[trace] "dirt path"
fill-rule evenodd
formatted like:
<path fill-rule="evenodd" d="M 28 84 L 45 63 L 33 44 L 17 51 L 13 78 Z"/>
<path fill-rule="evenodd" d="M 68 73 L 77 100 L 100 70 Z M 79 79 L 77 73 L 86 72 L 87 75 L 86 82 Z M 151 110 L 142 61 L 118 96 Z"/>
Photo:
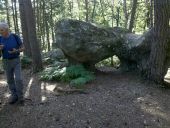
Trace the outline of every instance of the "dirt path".
<path fill-rule="evenodd" d="M 123 73 L 116 71 L 110 73 L 110 69 L 106 74 L 101 72 L 97 73 L 97 79 L 88 85 L 87 94 L 76 94 L 57 96 L 55 92 L 51 91 L 59 84 L 57 83 L 45 83 L 39 82 L 37 76 L 32 76 L 28 71 L 24 71 L 25 95 L 27 99 L 24 106 L 10 105 L 7 104 L 7 98 L 9 95 L 7 87 L 3 80 L 4 75 L 1 75 L 0 88 L 0 128 L 170 128 L 170 91 L 159 87 L 153 84 L 149 84 L 142 80 L 136 74 L 130 73 Z"/>

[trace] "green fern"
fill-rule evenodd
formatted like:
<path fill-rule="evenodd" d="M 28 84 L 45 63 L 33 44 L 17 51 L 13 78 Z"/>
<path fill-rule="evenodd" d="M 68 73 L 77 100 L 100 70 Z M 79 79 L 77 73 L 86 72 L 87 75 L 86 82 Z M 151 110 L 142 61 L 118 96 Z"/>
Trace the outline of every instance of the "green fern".
<path fill-rule="evenodd" d="M 89 82 L 90 81 L 91 81 L 95 78 L 92 72 L 88 71 L 81 65 L 73 65 L 73 66 L 61 68 L 57 67 L 50 67 L 45 69 L 40 75 L 40 79 L 43 80 L 55 80 L 64 82 L 68 82 L 69 83 L 73 86 L 77 88 L 81 88 L 82 86 L 83 85 Z"/>
<path fill-rule="evenodd" d="M 32 59 L 26 56 L 22 56 L 21 59 L 22 68 L 25 68 L 30 66 L 32 62 Z"/>
<path fill-rule="evenodd" d="M 82 85 L 84 85 L 88 82 L 86 78 L 82 77 L 78 77 L 80 78 L 77 78 L 71 81 L 70 84 L 72 86 L 76 88 L 83 88 L 84 86 Z"/>

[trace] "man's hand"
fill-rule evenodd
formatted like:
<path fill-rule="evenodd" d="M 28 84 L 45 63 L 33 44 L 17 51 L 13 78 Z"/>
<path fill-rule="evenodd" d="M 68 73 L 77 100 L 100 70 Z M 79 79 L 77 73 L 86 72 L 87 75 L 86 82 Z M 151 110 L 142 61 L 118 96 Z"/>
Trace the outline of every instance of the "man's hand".
<path fill-rule="evenodd" d="M 14 54 L 20 52 L 18 49 L 13 48 L 11 51 L 7 51 L 11 54 Z"/>
<path fill-rule="evenodd" d="M 2 50 L 4 46 L 5 45 L 0 45 L 0 50 Z"/>

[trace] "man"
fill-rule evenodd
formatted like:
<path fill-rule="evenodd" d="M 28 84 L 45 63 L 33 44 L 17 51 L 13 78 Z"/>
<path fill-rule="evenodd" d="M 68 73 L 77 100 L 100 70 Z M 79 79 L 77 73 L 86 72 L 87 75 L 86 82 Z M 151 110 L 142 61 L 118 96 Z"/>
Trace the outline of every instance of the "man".
<path fill-rule="evenodd" d="M 23 44 L 20 38 L 16 35 L 9 32 L 9 27 L 7 23 L 1 22 L 0 23 L 0 32 L 1 36 L 0 41 L 0 50 L 2 51 L 3 65 L 6 75 L 8 85 L 11 92 L 11 96 L 9 100 L 9 104 L 13 104 L 17 102 L 19 103 L 23 103 L 23 85 L 21 73 L 21 69 L 20 56 L 19 58 L 20 52 L 22 52 L 24 49 Z"/>

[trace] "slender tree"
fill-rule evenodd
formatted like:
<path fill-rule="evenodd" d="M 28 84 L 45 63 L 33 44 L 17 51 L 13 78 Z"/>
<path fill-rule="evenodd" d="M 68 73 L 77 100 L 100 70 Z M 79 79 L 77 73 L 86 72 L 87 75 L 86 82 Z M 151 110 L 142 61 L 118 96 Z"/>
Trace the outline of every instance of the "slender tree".
<path fill-rule="evenodd" d="M 42 62 L 40 50 L 39 44 L 36 36 L 36 32 L 35 17 L 33 14 L 33 12 L 31 0 L 23 0 L 24 7 L 25 13 L 25 17 L 28 31 L 28 35 L 30 43 L 32 56 L 33 64 L 33 72 L 36 72 L 42 69 Z"/>
<path fill-rule="evenodd" d="M 28 30 L 26 20 L 26 15 L 24 5 L 23 0 L 19 0 L 19 6 L 20 12 L 21 26 L 22 30 L 23 40 L 25 48 L 24 53 L 26 56 L 31 57 L 32 56 L 31 51 L 30 42 L 29 41 L 28 34 Z"/>
<path fill-rule="evenodd" d="M 16 28 L 16 33 L 20 34 L 19 33 L 19 29 L 18 20 L 18 16 L 17 5 L 17 1 L 15 0 L 13 0 L 14 4 L 14 8 L 15 16 L 15 25 L 17 26 L 13 26 Z"/>
<path fill-rule="evenodd" d="M 113 28 L 114 20 L 114 0 L 112 0 L 111 8 L 112 14 L 112 26 Z"/>
<path fill-rule="evenodd" d="M 85 17 L 85 21 L 88 22 L 89 20 L 89 4 L 88 0 L 85 0 L 85 11 L 86 9 Z"/>
<path fill-rule="evenodd" d="M 54 30 L 54 18 L 53 20 L 54 12 L 53 11 L 54 9 L 52 1 L 50 4 L 50 22 L 51 30 L 52 38 L 53 42 L 55 38 L 54 35 L 55 37 Z"/>
<path fill-rule="evenodd" d="M 7 0 L 5 0 L 5 5 L 7 17 L 7 19 L 9 27 L 11 27 L 10 17 L 9 12 L 10 14 L 9 5 L 9 1 Z"/>
<path fill-rule="evenodd" d="M 41 25 L 40 29 L 41 27 L 41 32 L 42 44 L 42 48 L 45 49 L 47 48 L 45 48 L 46 40 L 46 36 L 45 32 L 46 34 L 45 24 L 46 20 L 45 15 L 45 11 L 46 7 L 45 0 L 42 0 L 42 6 L 41 10 L 42 8 L 41 13 Z"/>
<path fill-rule="evenodd" d="M 137 6 L 137 0 L 133 0 L 133 2 L 131 14 L 129 26 L 129 28 L 128 28 L 131 33 L 134 25 L 135 17 Z"/>
<path fill-rule="evenodd" d="M 116 26 L 119 27 L 120 19 L 120 7 L 116 7 L 116 14 L 117 12 L 116 17 Z"/>
<path fill-rule="evenodd" d="M 92 23 L 94 20 L 95 16 L 96 12 L 95 14 L 96 4 L 96 0 L 93 0 L 93 7 L 91 19 Z"/>
<path fill-rule="evenodd" d="M 150 8 L 149 13 L 150 11 L 149 15 L 150 13 L 150 26 L 148 27 L 152 28 L 153 26 L 153 0 L 150 0 Z"/>
<path fill-rule="evenodd" d="M 103 18 L 103 22 L 105 25 L 106 21 L 104 12 L 104 8 L 103 5 L 102 0 L 100 0 L 101 9 L 101 13 Z"/>
<path fill-rule="evenodd" d="M 17 33 L 16 23 L 15 12 L 14 7 L 13 0 L 11 0 L 12 6 L 11 5 L 12 9 L 11 7 L 12 11 L 13 23 L 14 25 L 15 33 Z"/>
<path fill-rule="evenodd" d="M 47 39 L 46 37 L 46 41 L 47 45 L 46 43 L 47 47 L 47 49 L 49 52 L 51 48 L 50 47 L 50 38 L 48 37 L 50 37 L 49 33 L 50 35 L 49 28 L 50 27 L 47 19 L 49 19 L 48 16 L 48 14 L 46 12 L 44 18 L 45 18 L 44 23 L 45 21 L 45 27 L 44 25 L 46 32 L 46 34 L 45 32 Z"/>
<path fill-rule="evenodd" d="M 129 16 L 127 10 L 127 4 L 126 0 L 123 0 L 123 8 L 125 20 L 125 21 L 124 25 L 125 23 L 125 28 L 127 28 L 128 24 L 128 18 Z"/>
<path fill-rule="evenodd" d="M 79 20 L 81 19 L 80 12 L 80 0 L 77 0 L 77 4 L 79 12 L 78 14 Z"/>

